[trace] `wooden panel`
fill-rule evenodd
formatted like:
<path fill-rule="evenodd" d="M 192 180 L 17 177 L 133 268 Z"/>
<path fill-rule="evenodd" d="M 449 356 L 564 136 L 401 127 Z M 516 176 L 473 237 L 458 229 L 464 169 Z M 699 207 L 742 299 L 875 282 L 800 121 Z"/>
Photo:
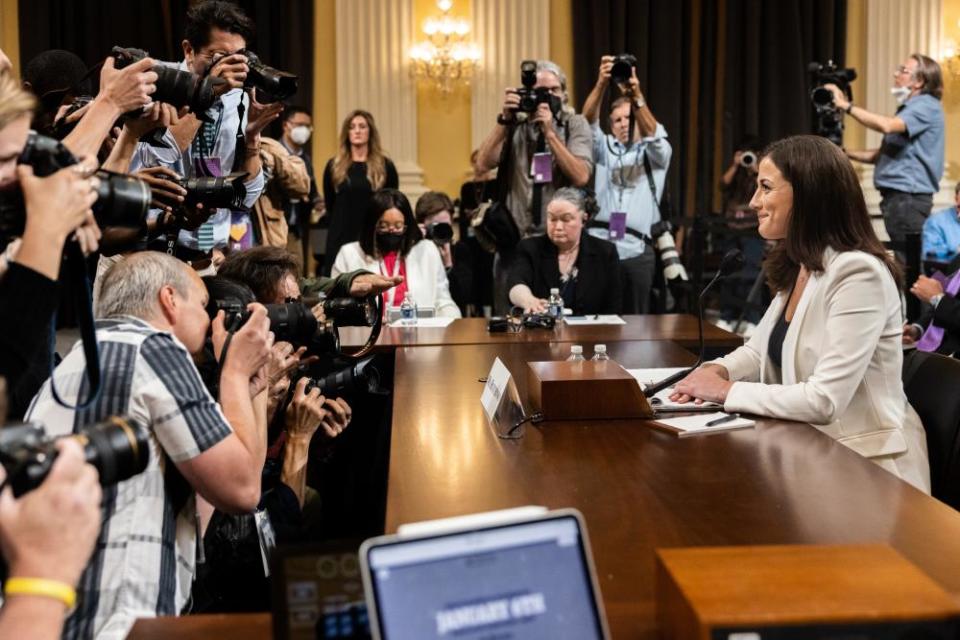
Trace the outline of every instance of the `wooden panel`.
<path fill-rule="evenodd" d="M 570 362 L 562 361 L 528 362 L 526 371 L 530 405 L 530 410 L 539 411 L 548 420 L 636 418 L 648 418 L 653 416 L 652 410 L 637 382 L 623 367 L 613 361 L 600 361 Z"/>

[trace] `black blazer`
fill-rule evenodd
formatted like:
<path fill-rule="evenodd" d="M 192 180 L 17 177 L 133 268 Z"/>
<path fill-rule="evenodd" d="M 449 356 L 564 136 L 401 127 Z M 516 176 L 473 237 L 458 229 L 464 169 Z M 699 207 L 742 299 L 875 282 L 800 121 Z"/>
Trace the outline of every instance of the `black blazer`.
<path fill-rule="evenodd" d="M 916 323 L 926 328 L 931 324 L 945 329 L 941 346 L 937 349 L 938 353 L 949 356 L 960 353 L 960 300 L 950 295 L 944 295 L 935 311 L 930 305 L 925 305 L 925 310 Z M 951 262 L 946 269 L 947 274 L 951 276 L 960 266 L 960 256 Z"/>
<path fill-rule="evenodd" d="M 575 315 L 607 313 L 620 313 L 622 308 L 622 295 L 619 259 L 615 244 L 592 236 L 584 231 L 581 236 L 579 253 L 576 263 L 578 272 L 572 300 L 564 298 L 565 306 L 570 307 Z M 517 258 L 510 271 L 509 288 L 519 284 L 526 284 L 537 297 L 547 300 L 550 288 L 561 288 L 557 246 L 545 235 L 523 239 L 517 246 Z"/>

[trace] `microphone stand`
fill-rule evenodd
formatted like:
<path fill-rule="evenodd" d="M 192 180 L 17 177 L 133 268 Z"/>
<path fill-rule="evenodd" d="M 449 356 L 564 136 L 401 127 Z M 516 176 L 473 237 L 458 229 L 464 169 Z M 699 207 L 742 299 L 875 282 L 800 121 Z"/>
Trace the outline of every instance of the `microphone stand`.
<path fill-rule="evenodd" d="M 722 259 L 716 274 L 701 292 L 698 299 L 698 320 L 699 352 L 697 360 L 694 365 L 678 372 L 646 388 L 644 392 L 645 397 L 651 397 L 662 390 L 669 387 L 689 374 L 701 365 L 703 361 L 705 348 L 703 332 L 703 304 L 705 295 L 719 279 L 733 273 L 741 268 L 743 263 L 742 253 L 736 249 L 731 249 Z"/>

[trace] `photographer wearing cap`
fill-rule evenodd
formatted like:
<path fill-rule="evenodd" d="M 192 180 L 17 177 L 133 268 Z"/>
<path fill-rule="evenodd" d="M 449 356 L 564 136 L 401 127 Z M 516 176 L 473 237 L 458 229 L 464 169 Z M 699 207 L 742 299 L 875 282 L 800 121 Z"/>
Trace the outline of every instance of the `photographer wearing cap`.
<path fill-rule="evenodd" d="M 163 139 L 169 148 L 158 147 L 145 143 L 139 145 L 131 166 L 132 170 L 163 165 L 183 177 L 206 176 L 226 176 L 234 172 L 245 173 L 243 207 L 250 209 L 265 188 L 260 153 L 262 130 L 280 114 L 283 105 L 279 102 L 265 105 L 258 102 L 253 92 L 243 90 L 249 69 L 247 56 L 239 52 L 245 50 L 254 32 L 253 22 L 235 4 L 219 0 L 202 0 L 188 9 L 183 43 L 184 59 L 177 68 L 221 80 L 212 88 L 217 99 L 205 114 L 187 114 L 168 130 Z M 194 230 L 180 229 L 177 240 L 177 256 L 189 261 L 211 259 L 215 268 L 221 263 L 229 243 L 232 212 L 227 207 L 205 212 L 209 217 Z"/>
<path fill-rule="evenodd" d="M 169 255 L 147 251 L 130 255 L 107 271 L 97 309 L 97 334 L 103 383 L 99 396 L 83 410 L 66 409 L 53 396 L 53 383 L 61 399 L 73 406 L 89 393 L 83 375 L 88 363 L 79 345 L 70 352 L 35 398 L 26 419 L 43 424 L 48 436 L 63 435 L 111 415 L 127 415 L 149 429 L 150 455 L 146 471 L 104 491 L 103 528 L 95 552 L 79 583 L 79 605 L 66 622 L 64 637 L 123 638 L 137 618 L 180 614 L 187 602 L 196 567 L 196 537 L 203 523 L 197 523 L 195 493 L 224 512 L 249 512 L 260 500 L 260 477 L 266 454 L 266 365 L 272 340 L 265 308 L 251 304 L 251 318 L 229 338 L 222 313 L 211 323 L 206 313 L 207 292 L 196 272 Z M 219 403 L 208 393 L 190 355 L 200 352 L 211 325 L 215 355 L 221 364 Z"/>
<path fill-rule="evenodd" d="M 616 245 L 624 282 L 623 310 L 627 313 L 648 313 L 656 260 L 650 228 L 661 219 L 660 202 L 672 153 L 666 130 L 655 118 L 640 89 L 634 57 L 625 54 L 617 57 L 608 55 L 602 56 L 597 81 L 584 104 L 583 113 L 592 126 L 593 156 L 596 165 L 595 186 L 600 212 L 589 224 L 588 234 L 612 242 Z M 605 134 L 599 126 L 600 107 L 611 81 L 616 85 L 621 95 L 612 101 L 609 116 L 611 134 Z"/>
<path fill-rule="evenodd" d="M 924 54 L 913 53 L 893 71 L 894 85 L 891 90 L 899 105 L 895 116 L 875 114 L 849 101 L 843 91 L 833 83 L 825 86 L 834 94 L 834 106 L 867 127 L 884 135 L 880 148 L 860 151 L 845 150 L 848 157 L 859 162 L 874 164 L 874 185 L 881 195 L 880 205 L 888 235 L 895 242 L 903 242 L 907 233 L 921 233 L 924 222 L 931 210 L 934 194 L 939 191 L 939 183 L 944 171 L 945 128 L 942 102 L 943 86 L 941 70 L 937 62 Z"/>
<path fill-rule="evenodd" d="M 522 238 L 544 232 L 545 206 L 557 188 L 565 186 L 583 187 L 588 184 L 593 170 L 592 139 L 589 123 L 569 105 L 566 76 L 559 66 L 549 60 L 539 60 L 528 71 L 526 62 L 522 68 L 523 87 L 505 89 L 502 113 L 497 116 L 497 124 L 481 145 L 477 157 L 477 172 L 484 173 L 500 166 L 503 146 L 510 135 L 509 174 L 509 190 L 506 203 Z M 494 262 L 494 308 L 500 314 L 509 308 L 507 280 L 509 270 L 516 255 L 515 250 L 500 250 Z M 532 113 L 521 110 L 521 91 L 546 90 L 550 102 L 538 101 Z"/>
<path fill-rule="evenodd" d="M 0 608 L 0 638 L 30 638 L 41 640 L 60 638 L 66 615 L 76 602 L 76 586 L 94 548 L 100 528 L 100 510 L 102 493 L 96 469 L 85 461 L 82 447 L 71 438 L 57 441 L 58 454 L 49 474 L 38 488 L 16 499 L 9 487 L 0 496 L 0 549 L 8 568 L 3 604 Z"/>

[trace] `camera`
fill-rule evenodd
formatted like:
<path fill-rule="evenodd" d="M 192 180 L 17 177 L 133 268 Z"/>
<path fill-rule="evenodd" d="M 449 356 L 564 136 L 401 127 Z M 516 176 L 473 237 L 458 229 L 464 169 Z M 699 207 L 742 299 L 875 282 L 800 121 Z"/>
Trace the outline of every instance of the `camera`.
<path fill-rule="evenodd" d="M 258 93 L 258 98 L 261 102 L 270 103 L 286 100 L 296 94 L 298 87 L 298 76 L 266 66 L 253 51 L 245 50 L 236 52 L 247 57 L 247 65 L 249 69 L 244 85 L 247 88 L 255 88 Z"/>
<path fill-rule="evenodd" d="M 226 82 L 222 78 L 202 77 L 189 71 L 158 63 L 151 69 L 157 74 L 156 91 L 151 97 L 154 101 L 167 103 L 179 109 L 187 105 L 193 113 L 199 116 L 205 113 L 216 101 L 215 87 Z M 117 69 L 122 69 L 150 55 L 146 51 L 134 48 L 125 48 L 114 46 L 111 52 Z"/>
<path fill-rule="evenodd" d="M 79 119 L 73 121 L 69 121 L 70 116 L 89 104 L 94 100 L 94 97 L 89 95 L 82 95 L 74 98 L 62 115 L 49 127 L 44 129 L 44 133 L 50 133 L 50 136 L 58 140 L 62 140 L 71 133 L 80 121 Z"/>
<path fill-rule="evenodd" d="M 685 268 L 679 258 L 672 232 L 673 228 L 669 220 L 662 220 L 651 226 L 651 233 L 656 249 L 663 264 L 664 277 L 668 282 L 679 280 L 687 281 L 689 279 Z"/>
<path fill-rule="evenodd" d="M 526 60 L 521 63 L 521 87 L 516 90 L 520 98 L 518 111 L 532 115 L 536 112 L 540 104 L 548 104 L 555 118 L 559 113 L 562 107 L 561 99 L 553 94 L 547 89 L 543 87 L 535 87 L 537 80 L 537 62 L 530 60 Z"/>
<path fill-rule="evenodd" d="M 372 364 L 373 356 L 369 356 L 352 364 L 352 365 L 319 378 L 311 378 L 304 391 L 308 393 L 313 389 L 318 389 L 323 396 L 332 398 L 360 393 L 379 394 L 383 393 L 380 384 L 381 377 L 379 372 Z"/>
<path fill-rule="evenodd" d="M 842 139 L 844 127 L 843 115 L 835 107 L 833 94 L 825 85 L 834 84 L 845 94 L 848 100 L 852 100 L 852 93 L 850 83 L 858 77 L 856 71 L 851 68 L 839 68 L 831 59 L 825 65 L 813 61 L 808 67 L 812 89 L 810 95 L 814 111 L 814 133 L 828 139 L 839 146 L 842 145 Z"/>
<path fill-rule="evenodd" d="M 438 245 L 442 245 L 451 243 L 453 239 L 453 228 L 449 223 L 443 222 L 437 222 L 426 225 L 425 230 L 425 238 L 431 240 Z"/>
<path fill-rule="evenodd" d="M 757 154 L 753 151 L 746 150 L 742 152 L 740 156 L 739 165 L 745 168 L 750 168 L 755 166 L 757 162 Z"/>
<path fill-rule="evenodd" d="M 73 438 L 82 446 L 86 462 L 97 468 L 101 485 L 110 486 L 134 476 L 145 470 L 150 456 L 148 432 L 126 418 L 112 417 L 85 428 L 80 433 L 64 437 Z M 58 453 L 54 445 L 57 439 L 48 437 L 39 425 L 29 424 L 0 427 L 0 463 L 6 469 L 7 482 L 12 488 L 15 496 L 20 496 L 39 486 L 47 476 Z"/>
<path fill-rule="evenodd" d="M 611 72 L 611 80 L 618 85 L 628 83 L 632 76 L 632 70 L 637 64 L 637 60 L 635 56 L 631 54 L 624 53 L 615 56 Z"/>
<path fill-rule="evenodd" d="M 227 208 L 235 210 L 244 209 L 244 200 L 246 196 L 244 181 L 249 174 L 242 172 L 236 172 L 225 176 L 215 177 L 207 176 L 184 178 L 177 180 L 170 180 L 187 190 L 183 205 L 189 207 L 194 207 L 199 203 L 206 209 L 214 209 Z"/>
<path fill-rule="evenodd" d="M 142 228 L 151 200 L 151 190 L 147 183 L 132 176 L 100 170 L 94 174 L 99 180 L 97 199 L 92 208 L 98 225 L 102 227 L 115 226 L 133 228 Z M 31 131 L 23 151 L 18 159 L 18 163 L 30 165 L 38 177 L 46 177 L 59 170 L 77 163 L 77 159 L 61 142 Z M 25 223 L 25 204 L 21 188 L 14 188 L 0 194 L 0 238 L 9 238 L 23 235 Z"/>

